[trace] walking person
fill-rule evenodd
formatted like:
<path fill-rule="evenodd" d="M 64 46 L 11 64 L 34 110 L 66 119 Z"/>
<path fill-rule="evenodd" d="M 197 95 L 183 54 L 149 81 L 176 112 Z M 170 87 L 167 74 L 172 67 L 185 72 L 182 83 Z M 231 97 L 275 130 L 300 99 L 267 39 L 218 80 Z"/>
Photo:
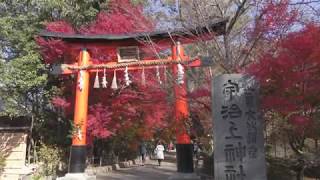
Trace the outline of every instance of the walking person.
<path fill-rule="evenodd" d="M 160 140 L 157 144 L 157 145 L 154 151 L 155 153 L 156 158 L 158 161 L 158 165 L 161 166 L 161 162 L 164 158 L 164 151 L 165 149 L 161 141 Z"/>
<path fill-rule="evenodd" d="M 199 144 L 195 141 L 193 145 L 193 152 L 196 158 L 198 159 L 199 157 L 199 153 L 200 149 Z"/>
<path fill-rule="evenodd" d="M 142 162 L 141 164 L 143 167 L 145 163 L 146 155 L 147 151 L 145 142 L 143 141 L 142 141 L 139 146 L 139 151 L 141 158 Z"/>

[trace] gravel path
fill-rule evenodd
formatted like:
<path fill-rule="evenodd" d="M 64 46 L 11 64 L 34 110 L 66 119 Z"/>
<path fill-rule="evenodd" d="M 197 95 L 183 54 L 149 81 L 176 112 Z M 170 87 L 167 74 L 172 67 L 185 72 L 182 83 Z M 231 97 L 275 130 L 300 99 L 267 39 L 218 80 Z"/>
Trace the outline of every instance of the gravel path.
<path fill-rule="evenodd" d="M 97 175 L 97 180 L 165 180 L 167 179 L 175 173 L 176 173 L 176 165 L 175 163 L 163 162 L 161 166 L 159 167 L 156 162 L 151 160 L 144 166 L 139 166 L 128 168 L 123 169 L 116 171 L 114 171 L 111 173 L 103 175 Z"/>

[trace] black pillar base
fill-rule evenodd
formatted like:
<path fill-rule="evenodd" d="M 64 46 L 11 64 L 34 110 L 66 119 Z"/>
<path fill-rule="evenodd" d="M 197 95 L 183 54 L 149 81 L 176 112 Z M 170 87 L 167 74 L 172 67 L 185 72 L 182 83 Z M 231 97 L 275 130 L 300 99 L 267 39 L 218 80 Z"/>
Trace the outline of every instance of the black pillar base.
<path fill-rule="evenodd" d="M 86 163 L 86 150 L 87 146 L 86 145 L 80 146 L 74 146 L 74 144 L 71 148 L 70 154 L 69 165 L 69 173 L 83 173 L 85 171 Z"/>
<path fill-rule="evenodd" d="M 193 161 L 193 145 L 191 144 L 176 144 L 177 160 L 177 171 L 183 173 L 192 173 L 194 172 Z"/>

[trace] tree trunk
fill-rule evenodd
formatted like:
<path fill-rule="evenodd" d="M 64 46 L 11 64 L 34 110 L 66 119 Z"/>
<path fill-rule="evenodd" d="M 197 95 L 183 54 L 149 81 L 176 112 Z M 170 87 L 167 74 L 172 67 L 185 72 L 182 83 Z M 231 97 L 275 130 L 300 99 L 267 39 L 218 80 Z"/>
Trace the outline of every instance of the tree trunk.
<path fill-rule="evenodd" d="M 38 161 L 38 159 L 36 149 L 36 144 L 32 138 L 33 150 L 33 156 L 34 160 L 33 158 L 34 163 L 37 163 Z"/>
<path fill-rule="evenodd" d="M 229 34 L 225 34 L 223 37 L 224 41 L 225 54 L 224 65 L 226 65 L 228 67 L 232 67 L 231 53 L 229 41 Z"/>
<path fill-rule="evenodd" d="M 27 153 L 28 157 L 28 165 L 30 165 L 31 161 L 31 148 L 33 144 L 33 140 L 32 136 L 34 123 L 34 117 L 32 114 L 31 119 L 31 125 L 29 133 L 29 138 L 28 151 L 28 155 Z"/>
<path fill-rule="evenodd" d="M 29 140 L 27 151 L 29 152 L 27 152 L 28 160 L 28 167 L 30 165 L 31 161 L 31 156 L 30 158 L 31 152 L 31 140 Z"/>

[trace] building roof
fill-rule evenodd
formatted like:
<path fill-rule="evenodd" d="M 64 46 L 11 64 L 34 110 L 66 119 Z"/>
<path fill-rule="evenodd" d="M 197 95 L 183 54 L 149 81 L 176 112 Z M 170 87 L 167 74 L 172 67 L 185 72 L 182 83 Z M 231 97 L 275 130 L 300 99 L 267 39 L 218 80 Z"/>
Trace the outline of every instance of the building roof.
<path fill-rule="evenodd" d="M 16 130 L 23 131 L 28 130 L 31 126 L 31 119 L 27 117 L 23 117 L 23 116 L 12 118 L 8 116 L 0 116 L 0 131 L 5 131 Z"/>

